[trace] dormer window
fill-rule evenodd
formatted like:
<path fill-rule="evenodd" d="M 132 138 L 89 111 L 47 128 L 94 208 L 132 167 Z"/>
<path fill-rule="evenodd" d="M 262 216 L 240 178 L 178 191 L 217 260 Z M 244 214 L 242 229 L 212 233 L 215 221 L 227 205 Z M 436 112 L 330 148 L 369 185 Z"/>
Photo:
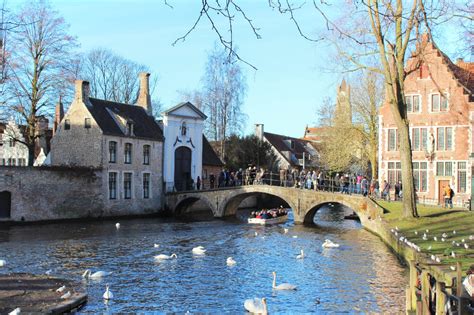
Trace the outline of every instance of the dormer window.
<path fill-rule="evenodd" d="M 128 120 L 126 127 L 126 135 L 129 136 L 133 136 L 134 132 L 133 127 L 134 129 L 134 125 L 133 122 L 129 121 Z"/>

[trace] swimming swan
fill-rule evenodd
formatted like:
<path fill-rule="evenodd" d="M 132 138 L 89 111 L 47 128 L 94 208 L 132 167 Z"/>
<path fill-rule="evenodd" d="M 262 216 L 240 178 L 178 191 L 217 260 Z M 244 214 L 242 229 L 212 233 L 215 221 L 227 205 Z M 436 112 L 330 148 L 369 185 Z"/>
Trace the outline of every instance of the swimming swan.
<path fill-rule="evenodd" d="M 103 299 L 108 300 L 113 299 L 113 293 L 109 290 L 109 286 L 107 283 L 106 288 L 106 290 L 103 295 Z"/>
<path fill-rule="evenodd" d="M 7 263 L 6 260 L 0 259 L 0 267 L 4 267 Z"/>
<path fill-rule="evenodd" d="M 244 308 L 249 312 L 255 314 L 259 314 L 266 315 L 268 314 L 267 309 L 266 298 L 256 298 L 252 299 L 249 299 L 245 300 L 244 304 Z"/>
<path fill-rule="evenodd" d="M 205 254 L 206 251 L 203 246 L 199 246 L 197 247 L 196 247 L 192 249 L 192 253 L 197 255 L 201 255 Z"/>
<path fill-rule="evenodd" d="M 283 283 L 276 286 L 276 272 L 274 271 L 272 272 L 273 276 L 273 281 L 272 288 L 276 290 L 296 290 L 297 287 L 294 285 L 287 283 Z"/>
<path fill-rule="evenodd" d="M 327 248 L 336 248 L 340 246 L 340 245 L 335 243 L 328 239 L 326 239 L 324 243 L 323 242 L 322 247 Z"/>
<path fill-rule="evenodd" d="M 300 254 L 296 256 L 296 259 L 303 259 L 305 257 L 303 249 L 302 248 Z"/>
<path fill-rule="evenodd" d="M 61 293 L 64 291 L 65 291 L 66 287 L 64 284 L 63 286 L 59 287 L 56 291 L 56 292 Z"/>
<path fill-rule="evenodd" d="M 87 278 L 98 279 L 103 277 L 106 276 L 110 275 L 113 272 L 98 271 L 92 274 L 90 269 L 88 269 L 83 273 L 82 277 L 85 278 Z"/>
<path fill-rule="evenodd" d="M 169 256 L 170 255 L 161 254 L 153 257 L 157 260 L 167 260 L 175 258 L 177 258 L 177 255 L 174 253 Z"/>
<path fill-rule="evenodd" d="M 21 313 L 21 309 L 18 307 L 16 308 L 7 314 L 10 315 L 19 315 Z"/>
<path fill-rule="evenodd" d="M 72 294 L 71 293 L 69 290 L 68 292 L 61 296 L 60 298 L 62 299 L 66 299 L 70 298 Z"/>
<path fill-rule="evenodd" d="M 115 223 L 116 229 L 120 229 L 120 223 L 116 223 L 116 225 Z"/>
<path fill-rule="evenodd" d="M 236 262 L 232 257 L 228 257 L 226 261 L 227 265 L 231 266 L 236 264 Z"/>

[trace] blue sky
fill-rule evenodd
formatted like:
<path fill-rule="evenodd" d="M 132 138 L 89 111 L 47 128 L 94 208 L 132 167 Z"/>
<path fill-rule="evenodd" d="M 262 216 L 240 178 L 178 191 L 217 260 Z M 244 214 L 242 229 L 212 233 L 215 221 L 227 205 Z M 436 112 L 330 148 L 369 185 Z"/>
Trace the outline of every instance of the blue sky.
<path fill-rule="evenodd" d="M 198 15 L 201 1 L 181 0 L 167 0 L 174 8 L 167 7 L 162 0 L 51 0 L 52 5 L 65 19 L 70 26 L 70 34 L 77 36 L 82 52 L 99 47 L 109 48 L 120 55 L 150 67 L 153 75 L 159 77 L 154 96 L 160 99 L 165 108 L 171 107 L 183 100 L 178 91 L 199 89 L 208 52 L 213 48 L 216 38 L 207 21 L 203 21 L 185 41 L 174 46 L 170 45 L 188 30 Z M 236 22 L 234 32 L 240 55 L 259 69 L 256 71 L 246 65 L 240 64 L 247 76 L 248 92 L 242 109 L 248 116 L 245 133 L 252 133 L 254 123 L 264 123 L 265 131 L 297 137 L 303 136 L 305 125 L 313 125 L 317 122 L 316 109 L 326 96 L 335 99 L 335 90 L 344 75 L 331 70 L 324 44 L 315 44 L 302 38 L 288 17 L 270 9 L 266 1 L 245 0 L 241 2 L 247 13 L 259 29 L 262 39 L 256 39 L 248 26 L 241 21 Z M 297 11 L 298 20 L 308 33 L 315 33 L 320 19 L 315 11 L 310 9 Z"/>

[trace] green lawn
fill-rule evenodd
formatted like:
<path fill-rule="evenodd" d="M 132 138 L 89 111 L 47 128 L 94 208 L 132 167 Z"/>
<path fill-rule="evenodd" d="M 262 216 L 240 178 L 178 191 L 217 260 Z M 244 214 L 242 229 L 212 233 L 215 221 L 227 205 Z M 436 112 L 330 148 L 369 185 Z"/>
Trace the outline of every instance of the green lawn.
<path fill-rule="evenodd" d="M 394 202 L 378 201 L 378 204 L 390 212 L 383 215 L 390 228 L 398 227 L 400 233 L 411 241 L 418 245 L 424 253 L 438 255 L 441 259 L 441 263 L 452 265 L 457 261 L 461 261 L 464 270 L 474 263 L 474 240 L 469 239 L 470 235 L 474 239 L 474 212 L 458 209 L 446 209 L 435 206 L 418 205 L 418 212 L 421 218 L 402 218 L 402 202 Z M 449 234 L 446 238 L 445 242 L 440 241 L 443 233 Z M 462 242 L 463 238 L 468 245 L 470 249 L 465 249 Z M 427 241 L 422 239 L 423 233 L 427 234 Z M 456 254 L 456 258 L 451 257 L 452 250 Z M 453 240 L 461 245 L 452 244 Z M 436 236 L 437 242 L 432 238 Z M 418 232 L 417 236 L 414 231 Z M 456 231 L 455 235 L 452 231 Z"/>

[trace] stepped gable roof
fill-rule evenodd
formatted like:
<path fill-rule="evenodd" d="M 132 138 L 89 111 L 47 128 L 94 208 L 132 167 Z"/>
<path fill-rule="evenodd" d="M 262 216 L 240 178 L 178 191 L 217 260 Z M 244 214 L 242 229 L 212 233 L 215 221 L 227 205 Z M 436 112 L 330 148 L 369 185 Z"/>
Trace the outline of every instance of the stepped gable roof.
<path fill-rule="evenodd" d="M 224 164 L 213 149 L 206 137 L 203 134 L 203 138 L 202 159 L 202 163 L 203 165 L 216 166 L 223 166 Z"/>
<path fill-rule="evenodd" d="M 149 116 L 143 108 L 139 106 L 120 103 L 111 101 L 89 98 L 92 106 L 88 108 L 93 117 L 105 135 L 122 136 L 127 136 L 114 118 L 111 113 L 113 113 L 120 117 L 134 122 L 133 133 L 135 137 L 140 138 L 148 139 L 156 141 L 163 141 L 163 134 L 162 130 L 152 116 Z"/>

